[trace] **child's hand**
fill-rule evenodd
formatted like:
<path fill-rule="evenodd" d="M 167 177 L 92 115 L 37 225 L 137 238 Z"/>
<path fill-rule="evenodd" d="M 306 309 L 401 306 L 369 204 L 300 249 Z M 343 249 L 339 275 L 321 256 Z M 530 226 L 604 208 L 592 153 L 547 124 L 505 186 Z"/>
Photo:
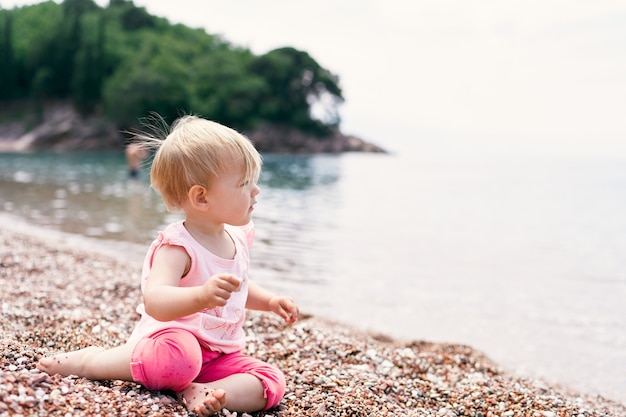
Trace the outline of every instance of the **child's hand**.
<path fill-rule="evenodd" d="M 297 322 L 299 311 L 296 303 L 293 298 L 280 296 L 275 296 L 270 299 L 269 304 L 269 309 L 284 319 L 286 323 L 291 324 Z"/>
<path fill-rule="evenodd" d="M 207 308 L 211 308 L 225 305 L 230 297 L 232 292 L 240 290 L 240 280 L 235 276 L 228 274 L 215 274 L 209 278 L 209 279 L 201 288 L 202 294 L 201 292 L 202 304 Z"/>

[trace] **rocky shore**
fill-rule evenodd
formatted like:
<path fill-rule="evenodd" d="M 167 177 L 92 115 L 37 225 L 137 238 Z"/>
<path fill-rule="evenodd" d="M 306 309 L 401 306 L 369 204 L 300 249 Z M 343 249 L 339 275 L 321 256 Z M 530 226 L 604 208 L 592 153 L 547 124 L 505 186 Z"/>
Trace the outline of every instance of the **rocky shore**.
<path fill-rule="evenodd" d="M 37 119 L 30 105 L 14 105 L 10 110 L 0 105 L 0 151 L 22 152 L 40 150 L 64 151 L 69 150 L 92 150 L 121 148 L 126 140 L 122 132 L 103 118 L 98 116 L 83 117 L 67 102 L 54 102 L 46 104 L 41 113 L 41 117 Z M 319 138 L 305 134 L 293 128 L 268 125 L 264 125 L 252 131 L 244 132 L 261 152 L 291 154 L 341 153 L 346 152 L 368 152 L 385 153 L 384 149 L 354 136 L 336 132 L 329 137 Z"/>
<path fill-rule="evenodd" d="M 361 333 L 342 325 L 306 315 L 294 326 L 288 327 L 269 315 L 250 312 L 247 321 L 247 352 L 279 366 L 287 376 L 287 393 L 279 407 L 253 416 L 378 416 L 565 417 L 626 416 L 625 406 L 601 397 L 586 395 L 507 373 L 480 352 L 464 345 L 436 344 L 423 341 L 397 342 L 382 335 Z M 92 247 L 69 248 L 67 241 L 2 225 L 0 229 L 1 346 L 0 365 L 0 416 L 188 416 L 185 409 L 169 392 L 149 392 L 136 383 L 116 381 L 90 381 L 83 378 L 51 376 L 36 371 L 35 364 L 40 357 L 93 344 L 109 347 L 123 343 L 131 331 L 136 319 L 135 307 L 141 297 L 138 286 L 141 260 L 120 259 Z M 220 416 L 234 415 L 223 409 Z"/>

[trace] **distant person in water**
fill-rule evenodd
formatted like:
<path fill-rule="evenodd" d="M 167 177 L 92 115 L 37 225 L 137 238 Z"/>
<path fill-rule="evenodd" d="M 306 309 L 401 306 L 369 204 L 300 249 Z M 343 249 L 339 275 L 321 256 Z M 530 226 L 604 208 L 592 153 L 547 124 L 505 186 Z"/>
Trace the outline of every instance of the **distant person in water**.
<path fill-rule="evenodd" d="M 126 159 L 128 164 L 129 176 L 130 178 L 134 179 L 138 178 L 141 168 L 142 163 L 148 155 L 146 148 L 140 144 L 136 142 L 132 142 L 126 146 L 125 151 Z"/>
<path fill-rule="evenodd" d="M 184 211 L 185 219 L 167 226 L 152 244 L 145 257 L 141 283 L 143 298 L 137 309 L 141 317 L 125 345 L 107 349 L 94 346 L 41 359 L 36 368 L 49 374 L 76 375 L 96 380 L 120 379 L 138 382 L 151 390 L 172 390 L 190 411 L 204 416 L 214 414 L 223 408 L 242 413 L 271 409 L 280 403 L 285 391 L 284 374 L 273 366 L 243 353 L 245 309 L 272 311 L 292 325 L 298 318 L 298 308 L 293 298 L 272 294 L 248 278 L 250 247 L 255 236 L 251 216 L 260 190 L 257 185 L 262 159 L 249 140 L 232 129 L 195 116 L 184 116 L 175 122 L 164 140 L 141 134 L 138 138 L 157 147 L 150 175 L 152 186 L 160 192 L 167 209 Z"/>

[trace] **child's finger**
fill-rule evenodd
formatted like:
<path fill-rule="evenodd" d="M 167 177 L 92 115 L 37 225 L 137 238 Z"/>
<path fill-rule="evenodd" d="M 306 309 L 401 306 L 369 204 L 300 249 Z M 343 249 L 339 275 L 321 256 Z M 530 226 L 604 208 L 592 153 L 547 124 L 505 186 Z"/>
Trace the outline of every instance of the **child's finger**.
<path fill-rule="evenodd" d="M 234 287 L 231 291 L 237 291 L 240 289 L 241 283 L 240 279 L 232 275 L 228 274 L 220 275 L 221 279 Z"/>
<path fill-rule="evenodd" d="M 298 316 L 298 310 L 294 300 L 288 299 L 282 306 L 282 315 L 285 320 L 289 323 L 293 323 L 297 320 Z"/>

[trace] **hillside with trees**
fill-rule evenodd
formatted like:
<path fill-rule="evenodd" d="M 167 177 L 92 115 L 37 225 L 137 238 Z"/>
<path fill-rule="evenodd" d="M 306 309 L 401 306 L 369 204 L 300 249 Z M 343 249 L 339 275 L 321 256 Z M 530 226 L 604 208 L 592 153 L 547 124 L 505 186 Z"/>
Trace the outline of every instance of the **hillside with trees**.
<path fill-rule="evenodd" d="M 248 134 L 262 148 L 271 151 L 282 147 L 286 151 L 346 149 L 324 142 L 341 140 L 346 143 L 359 140 L 341 135 L 339 108 L 344 101 L 338 77 L 319 65 L 308 53 L 288 46 L 259 55 L 229 42 L 221 36 L 169 22 L 166 18 L 154 16 L 129 0 L 110 0 L 108 7 L 101 7 L 92 0 L 66 0 L 59 4 L 52 1 L 0 11 L 0 122 L 6 132 L 17 132 L 16 119 L 25 131 L 51 123 L 48 114 L 59 105 L 70 106 L 78 123 L 90 122 L 108 127 L 97 132 L 119 132 L 140 128 L 141 120 L 154 111 L 170 122 L 183 113 L 193 113 L 222 123 Z M 44 136 L 38 143 L 43 147 L 48 140 Z"/>

